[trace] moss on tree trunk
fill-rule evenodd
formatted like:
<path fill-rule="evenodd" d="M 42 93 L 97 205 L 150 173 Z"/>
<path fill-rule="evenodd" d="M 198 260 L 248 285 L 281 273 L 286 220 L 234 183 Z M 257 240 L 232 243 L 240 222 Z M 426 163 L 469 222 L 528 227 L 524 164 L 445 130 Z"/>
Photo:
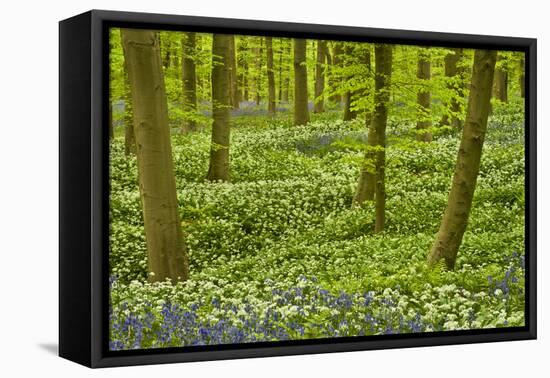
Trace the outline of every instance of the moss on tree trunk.
<path fill-rule="evenodd" d="M 443 216 L 439 230 L 428 257 L 428 264 L 434 266 L 439 260 L 444 259 L 448 270 L 454 269 L 457 256 L 468 221 L 480 166 L 482 151 L 487 125 L 497 52 L 486 50 L 476 50 L 475 52 L 470 92 L 466 118 L 464 126 L 451 188 L 446 209 Z"/>

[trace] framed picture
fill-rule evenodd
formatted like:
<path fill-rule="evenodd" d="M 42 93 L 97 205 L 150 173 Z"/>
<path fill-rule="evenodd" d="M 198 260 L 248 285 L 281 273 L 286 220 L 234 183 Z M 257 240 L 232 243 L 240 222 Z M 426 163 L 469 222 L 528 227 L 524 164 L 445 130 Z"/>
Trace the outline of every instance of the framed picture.
<path fill-rule="evenodd" d="M 532 39 L 104 11 L 95 10 L 60 22 L 60 356 L 88 366 L 97 367 L 529 339 L 536 338 L 536 42 Z"/>

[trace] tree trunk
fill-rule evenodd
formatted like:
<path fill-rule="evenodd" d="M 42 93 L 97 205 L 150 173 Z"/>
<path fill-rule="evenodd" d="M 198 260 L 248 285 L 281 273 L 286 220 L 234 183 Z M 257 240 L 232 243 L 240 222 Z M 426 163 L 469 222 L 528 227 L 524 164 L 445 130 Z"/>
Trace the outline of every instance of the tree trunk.
<path fill-rule="evenodd" d="M 260 105 L 262 96 L 262 82 L 263 76 L 262 78 L 263 58 L 263 38 L 260 38 L 260 45 L 256 50 L 257 54 L 257 75 L 255 80 L 256 90 L 256 105 Z"/>
<path fill-rule="evenodd" d="M 207 180 L 214 181 L 229 181 L 229 154 L 230 132 L 230 109 L 231 105 L 230 82 L 230 35 L 214 34 L 213 38 L 212 57 L 212 111 L 213 115 L 212 136 L 209 168 L 207 176 Z"/>
<path fill-rule="evenodd" d="M 496 67 L 494 77 L 493 96 L 500 101 L 506 103 L 508 102 L 508 73 L 505 66 L 503 68 L 503 63 L 505 62 L 505 58 L 499 54 L 497 60 L 500 64 Z"/>
<path fill-rule="evenodd" d="M 376 67 L 375 88 L 375 108 L 372 120 L 373 127 L 376 134 L 376 144 L 378 148 L 376 152 L 376 169 L 375 192 L 375 233 L 383 232 L 385 224 L 385 201 L 386 197 L 385 186 L 385 181 L 386 131 L 388 112 L 387 104 L 390 98 L 392 63 L 392 45 L 378 44 L 375 47 L 375 63 Z"/>
<path fill-rule="evenodd" d="M 307 76 L 306 55 L 306 39 L 294 39 L 294 73 L 295 77 L 294 96 L 294 125 L 304 125 L 309 122 Z"/>
<path fill-rule="evenodd" d="M 519 78 L 520 94 L 521 98 L 525 98 L 525 59 L 522 57 L 520 61 L 520 68 L 519 66 L 520 72 Z"/>
<path fill-rule="evenodd" d="M 326 41 L 318 40 L 317 43 L 316 69 L 315 72 L 315 82 L 314 113 L 320 113 L 324 112 L 324 100 L 323 95 L 325 84 L 325 72 L 326 50 L 327 45 Z"/>
<path fill-rule="evenodd" d="M 417 77 L 420 81 L 420 85 L 417 94 L 417 107 L 418 105 L 417 116 L 416 133 L 418 141 L 428 142 L 432 140 L 432 133 L 428 130 L 432 127 L 431 120 L 431 112 L 430 108 L 431 102 L 431 95 L 429 85 L 431 77 L 431 68 L 429 50 L 426 48 L 420 48 L 418 53 L 417 72 Z"/>
<path fill-rule="evenodd" d="M 135 29 L 122 29 L 121 32 L 125 59 L 132 96 L 135 141 L 137 145 L 137 158 L 139 183 L 142 205 L 148 255 L 149 281 L 163 281 L 168 278 L 174 281 L 182 281 L 188 279 L 188 260 L 180 223 L 172 155 L 166 96 L 159 45 L 159 38 L 157 32 Z"/>
<path fill-rule="evenodd" d="M 273 66 L 273 48 L 272 37 L 265 37 L 267 57 L 267 66 L 268 88 L 268 113 L 271 115 L 275 115 L 276 109 L 275 76 Z"/>
<path fill-rule="evenodd" d="M 487 125 L 497 52 L 493 50 L 476 50 L 475 54 L 467 114 L 460 145 L 454 175 L 446 209 L 437 235 L 428 257 L 428 263 L 433 267 L 439 260 L 444 259 L 448 270 L 454 269 L 457 255 L 467 225 L 479 171 L 482 151 Z"/>
<path fill-rule="evenodd" d="M 183 55 L 182 60 L 182 71 L 183 93 L 184 124 L 182 130 L 184 132 L 196 131 L 196 121 L 195 119 L 197 107 L 196 80 L 195 52 L 196 44 L 196 36 L 194 32 L 188 32 L 183 34 L 181 42 Z"/>
<path fill-rule="evenodd" d="M 279 76 L 278 85 L 278 92 L 277 99 L 278 97 L 278 102 L 280 105 L 282 101 L 283 87 L 283 42 L 281 39 L 279 43 L 278 58 L 278 78 Z"/>
<path fill-rule="evenodd" d="M 349 91 L 349 90 L 343 94 L 344 109 L 343 120 L 348 121 L 355 119 L 358 115 L 357 111 L 352 109 L 355 98 L 356 97 L 354 91 Z M 354 52 L 352 48 L 347 44 L 344 49 L 344 55 L 349 58 Z M 348 64 L 344 62 L 343 65 Z"/>
<path fill-rule="evenodd" d="M 289 66 L 285 66 L 285 77 L 283 87 L 282 102 L 287 103 L 289 102 L 290 82 L 290 68 Z M 290 41 L 285 39 L 285 46 L 286 56 L 290 58 L 292 51 L 292 45 Z"/>
<path fill-rule="evenodd" d="M 334 42 L 333 46 L 332 61 L 332 65 L 330 70 L 329 83 L 331 90 L 334 91 L 341 83 L 340 72 L 339 74 L 338 70 L 341 66 L 342 62 L 342 58 L 343 50 L 341 42 Z M 342 95 L 336 93 L 331 95 L 329 99 L 333 102 L 338 103 L 342 103 Z"/>
<path fill-rule="evenodd" d="M 464 69 L 458 65 L 463 57 L 463 48 L 453 48 L 450 53 L 447 54 L 444 59 L 445 75 L 448 81 L 447 86 L 448 90 L 453 92 L 452 97 L 449 103 L 445 104 L 445 108 L 449 108 L 441 119 L 440 126 L 450 126 L 457 130 L 462 127 L 462 122 L 458 116 L 462 111 L 458 98 L 464 97 L 465 93 L 465 89 L 462 81 L 464 72 Z"/>
<path fill-rule="evenodd" d="M 376 154 L 374 150 L 378 144 L 376 131 L 373 122 L 373 112 L 367 111 L 365 115 L 365 122 L 368 132 L 368 136 L 367 141 L 368 145 L 368 149 L 361 167 L 358 185 L 352 202 L 352 206 L 356 205 L 361 206 L 366 201 L 370 201 L 374 200 L 376 171 Z M 368 50 L 365 59 L 365 63 L 369 71 L 371 70 L 371 54 Z M 378 85 L 381 88 L 386 84 L 380 81 L 379 80 Z M 375 79 L 375 87 L 376 85 L 376 77 Z"/>
<path fill-rule="evenodd" d="M 230 34 L 230 50 L 229 55 L 230 63 L 229 67 L 230 83 L 230 94 L 231 104 L 234 110 L 239 108 L 239 94 L 237 70 L 237 63 L 235 41 L 235 36 Z"/>

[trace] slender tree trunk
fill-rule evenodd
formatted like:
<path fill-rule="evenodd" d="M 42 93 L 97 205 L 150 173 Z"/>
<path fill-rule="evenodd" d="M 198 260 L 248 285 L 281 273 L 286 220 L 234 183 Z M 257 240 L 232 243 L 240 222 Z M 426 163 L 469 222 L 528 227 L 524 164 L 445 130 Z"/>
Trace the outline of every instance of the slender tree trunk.
<path fill-rule="evenodd" d="M 378 149 L 376 152 L 376 172 L 375 195 L 375 233 L 383 232 L 385 224 L 385 204 L 386 198 L 385 183 L 386 129 L 388 113 L 387 105 L 389 101 L 390 96 L 392 65 L 392 45 L 378 44 L 375 47 L 375 63 L 376 67 L 375 88 L 375 107 L 372 122 L 376 136 L 376 141 Z"/>
<path fill-rule="evenodd" d="M 163 69 L 168 70 L 170 66 L 171 58 L 171 53 L 170 49 L 171 47 L 170 40 L 165 38 L 160 38 L 160 33 L 159 36 L 159 46 L 160 50 L 165 54 L 162 54 L 163 58 L 162 63 Z"/>
<path fill-rule="evenodd" d="M 450 53 L 447 54 L 444 59 L 445 75 L 448 81 L 447 84 L 447 88 L 453 93 L 449 103 L 445 104 L 446 112 L 440 122 L 440 126 L 450 126 L 457 130 L 462 127 L 462 122 L 458 116 L 462 111 L 458 98 L 465 96 L 465 89 L 462 81 L 464 73 L 464 69 L 459 64 L 463 57 L 463 48 L 453 48 Z"/>
<path fill-rule="evenodd" d="M 352 206 L 356 205 L 358 206 L 362 205 L 365 201 L 370 201 L 374 200 L 375 187 L 376 181 L 376 156 L 375 149 L 378 144 L 377 135 L 373 121 L 373 112 L 367 111 L 365 115 L 365 122 L 368 132 L 368 136 L 367 140 L 368 146 L 368 150 L 365 154 L 365 157 L 360 170 L 360 176 L 354 197 L 352 202 Z M 371 70 L 371 54 L 368 50 L 365 59 L 365 63 L 369 71 Z M 378 83 L 380 88 L 387 84 L 380 81 Z"/>
<path fill-rule="evenodd" d="M 431 112 L 430 108 L 431 104 L 431 95 L 429 85 L 431 77 L 431 70 L 430 57 L 428 48 L 420 48 L 418 53 L 417 72 L 417 77 L 420 81 L 420 85 L 417 94 L 417 104 L 418 108 L 417 113 L 417 125 L 416 123 L 417 140 L 427 142 L 432 141 L 432 133 L 428 130 L 432 127 L 431 120 Z"/>
<path fill-rule="evenodd" d="M 454 175 L 446 209 L 437 235 L 428 257 L 428 263 L 433 266 L 440 260 L 444 259 L 448 270 L 454 269 L 456 259 L 468 221 L 480 166 L 481 156 L 487 125 L 497 52 L 493 50 L 476 50 L 475 54 L 467 114 L 460 145 Z"/>
<path fill-rule="evenodd" d="M 354 100 L 355 102 L 356 94 L 352 91 L 348 91 L 343 94 L 344 109 L 343 120 L 345 121 L 349 121 L 357 118 L 358 113 L 356 110 L 352 109 Z M 345 56 L 349 58 L 353 54 L 353 50 L 348 44 L 344 49 Z"/>
<path fill-rule="evenodd" d="M 214 181 L 229 181 L 229 160 L 230 126 L 230 109 L 231 105 L 230 80 L 230 35 L 214 34 L 213 38 L 212 57 L 212 109 L 213 117 L 212 136 L 209 168 L 207 176 L 207 180 Z"/>
<path fill-rule="evenodd" d="M 508 101 L 508 73 L 505 67 L 502 66 L 502 63 L 504 63 L 505 59 L 502 55 L 499 54 L 497 60 L 500 64 L 496 67 L 494 77 L 493 96 L 502 102 L 507 103 Z"/>
<path fill-rule="evenodd" d="M 243 62 L 243 97 L 243 101 L 249 101 L 250 96 L 249 95 L 249 66 L 247 61 L 246 58 Z"/>
<path fill-rule="evenodd" d="M 181 42 L 183 55 L 182 60 L 183 103 L 184 117 L 184 124 L 182 128 L 182 132 L 187 132 L 196 131 L 196 121 L 195 119 L 197 107 L 197 96 L 196 89 L 197 85 L 196 80 L 195 52 L 196 44 L 196 36 L 194 32 L 188 32 L 183 34 Z"/>
<path fill-rule="evenodd" d="M 237 64 L 236 52 L 235 41 L 235 36 L 230 34 L 230 51 L 229 55 L 230 61 L 229 73 L 230 77 L 230 90 L 231 104 L 234 110 L 239 108 L 239 96 Z"/>
<path fill-rule="evenodd" d="M 318 40 L 317 43 L 317 49 L 315 77 L 315 82 L 314 113 L 320 113 L 324 112 L 324 100 L 323 95 L 325 84 L 325 76 L 326 48 L 327 44 L 326 41 Z"/>
<path fill-rule="evenodd" d="M 276 112 L 276 104 L 275 81 L 275 77 L 273 65 L 273 48 L 272 37 L 265 37 L 267 57 L 267 66 L 268 88 L 268 113 L 273 116 Z"/>
<path fill-rule="evenodd" d="M 256 86 L 256 105 L 260 105 L 262 97 L 262 82 L 263 76 L 262 78 L 263 58 L 263 38 L 260 38 L 260 45 L 257 49 L 257 74 L 255 82 Z"/>
<path fill-rule="evenodd" d="M 306 39 L 294 39 L 294 73 L 295 77 L 294 94 L 294 125 L 298 126 L 307 124 L 309 122 L 308 99 L 308 89 L 306 59 Z"/>
<path fill-rule="evenodd" d="M 329 84 L 332 91 L 339 87 L 341 83 L 341 79 L 340 74 L 338 71 L 341 67 L 343 50 L 341 42 L 333 42 L 332 64 L 329 79 Z M 342 95 L 336 93 L 332 95 L 328 98 L 333 102 L 338 103 L 342 103 Z"/>
<path fill-rule="evenodd" d="M 520 94 L 521 98 L 525 98 L 525 59 L 522 57 L 520 61 L 520 68 L 519 66 L 520 72 L 519 78 Z"/>
<path fill-rule="evenodd" d="M 282 102 L 287 103 L 289 102 L 290 84 L 290 70 L 289 66 L 285 65 L 284 73 L 284 82 L 283 87 Z M 286 54 L 285 55 L 286 57 L 290 57 L 292 52 L 292 45 L 290 41 L 285 39 L 285 50 Z"/>
<path fill-rule="evenodd" d="M 278 54 L 278 78 L 279 76 L 278 85 L 278 94 L 277 96 L 279 105 L 282 102 L 283 86 L 283 43 L 280 39 Z"/>
<path fill-rule="evenodd" d="M 365 53 L 364 58 L 364 63 L 366 67 L 368 72 L 371 72 L 372 68 L 371 59 L 371 52 L 369 48 Z M 372 119 L 372 111 L 368 108 L 367 107 L 365 114 L 365 123 L 368 129 L 370 126 Z"/>
<path fill-rule="evenodd" d="M 121 32 L 125 59 L 132 96 L 135 141 L 137 145 L 137 156 L 139 185 L 143 211 L 148 257 L 149 281 L 163 281 L 168 278 L 174 281 L 186 280 L 188 276 L 188 259 L 181 229 L 172 156 L 167 104 L 160 52 L 158 34 L 152 31 L 133 29 L 122 29 Z"/>

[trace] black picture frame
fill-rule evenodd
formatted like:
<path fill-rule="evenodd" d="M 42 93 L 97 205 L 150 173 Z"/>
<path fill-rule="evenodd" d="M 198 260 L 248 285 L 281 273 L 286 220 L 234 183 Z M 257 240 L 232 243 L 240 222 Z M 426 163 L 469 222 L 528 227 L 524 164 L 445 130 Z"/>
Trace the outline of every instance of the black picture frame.
<path fill-rule="evenodd" d="M 99 367 L 242 358 L 394 348 L 536 339 L 536 76 L 536 39 L 412 31 L 200 17 L 93 10 L 62 21 L 59 25 L 59 213 L 59 356 L 90 367 Z M 439 46 L 511 50 L 526 52 L 525 86 L 526 145 L 526 223 L 525 227 L 526 275 L 526 292 L 525 327 L 379 336 L 247 344 L 206 346 L 113 352 L 108 349 L 108 78 L 108 27 L 131 27 L 152 29 L 221 32 L 236 34 L 262 35 Z"/>

